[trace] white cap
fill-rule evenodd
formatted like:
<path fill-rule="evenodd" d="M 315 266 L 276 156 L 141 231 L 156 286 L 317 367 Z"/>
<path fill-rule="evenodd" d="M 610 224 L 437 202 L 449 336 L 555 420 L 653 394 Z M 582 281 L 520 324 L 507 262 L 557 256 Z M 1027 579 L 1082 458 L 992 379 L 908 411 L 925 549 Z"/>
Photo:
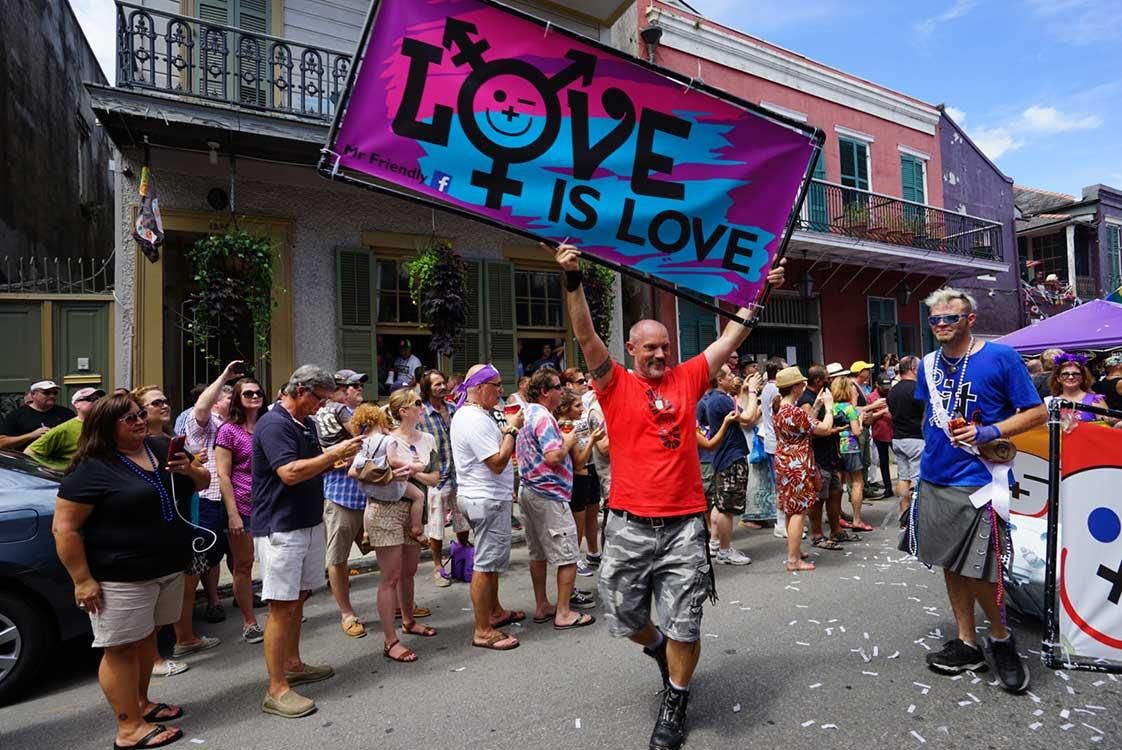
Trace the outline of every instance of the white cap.
<path fill-rule="evenodd" d="M 60 389 L 60 386 L 52 380 L 43 380 L 32 384 L 29 389 L 31 391 L 43 391 L 55 389 Z"/>

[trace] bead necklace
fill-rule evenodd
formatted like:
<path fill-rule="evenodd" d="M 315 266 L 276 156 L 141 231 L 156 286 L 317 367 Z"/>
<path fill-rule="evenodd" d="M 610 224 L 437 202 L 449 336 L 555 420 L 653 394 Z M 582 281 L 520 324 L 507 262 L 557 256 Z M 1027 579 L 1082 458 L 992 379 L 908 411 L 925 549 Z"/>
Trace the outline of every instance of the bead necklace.
<path fill-rule="evenodd" d="M 159 477 L 158 466 L 156 459 L 149 446 L 145 442 L 144 447 L 153 468 L 151 471 L 145 470 L 119 451 L 115 452 L 120 461 L 136 475 L 151 485 L 156 489 L 161 501 L 161 514 L 166 522 L 174 522 L 175 514 L 174 504 L 166 487 Z"/>
<path fill-rule="evenodd" d="M 940 347 L 939 356 L 945 364 L 952 378 L 952 392 L 947 408 L 948 414 L 953 414 L 955 403 L 959 395 L 958 390 L 960 385 L 966 381 L 967 370 L 972 350 L 974 346 L 975 340 L 972 335 L 966 352 L 952 364 L 943 352 L 942 347 Z M 962 367 L 961 374 L 955 377 L 957 368 L 960 363 Z"/>

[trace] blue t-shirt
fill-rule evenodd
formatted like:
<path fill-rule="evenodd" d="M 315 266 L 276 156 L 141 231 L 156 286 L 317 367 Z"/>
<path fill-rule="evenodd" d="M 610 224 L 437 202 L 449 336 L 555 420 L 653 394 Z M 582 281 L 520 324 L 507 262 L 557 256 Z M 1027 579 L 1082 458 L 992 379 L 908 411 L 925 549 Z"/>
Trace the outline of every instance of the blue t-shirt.
<path fill-rule="evenodd" d="M 259 419 L 253 433 L 251 534 L 256 537 L 267 536 L 274 532 L 283 532 L 314 527 L 322 523 L 324 495 L 322 474 L 292 486 L 284 484 L 275 472 L 278 468 L 297 460 L 313 458 L 322 452 L 311 418 L 306 418 L 302 426 L 296 422 L 285 408 L 278 404 Z"/>
<path fill-rule="evenodd" d="M 706 403 L 713 390 L 703 395 L 697 404 L 695 417 L 697 422 L 705 431 L 707 437 L 711 437 L 717 431 L 710 426 L 706 409 Z M 699 462 L 703 464 L 712 464 L 715 451 L 698 447 L 698 448 Z"/>
<path fill-rule="evenodd" d="M 981 410 L 981 424 L 991 425 L 1009 418 L 1018 410 L 1029 409 L 1041 404 L 1041 399 L 1019 355 L 1009 346 L 988 342 L 978 351 L 971 355 L 965 369 L 960 365 L 955 373 L 951 374 L 939 354 L 935 356 L 934 380 L 950 415 L 960 408 L 967 420 L 972 420 L 976 410 Z M 934 422 L 929 396 L 925 359 L 919 366 L 914 397 L 926 404 L 923 431 L 925 444 L 919 473 L 924 481 L 943 486 L 981 486 L 990 484 L 991 476 L 979 458 L 951 445 L 949 438 Z M 965 395 L 964 404 L 957 403 Z"/>
<path fill-rule="evenodd" d="M 746 458 L 749 452 L 747 441 L 743 430 L 739 428 L 738 423 L 727 428 L 725 436 L 714 451 L 713 466 L 715 472 L 724 471 L 737 461 Z M 718 390 L 711 393 L 706 402 L 706 408 L 709 423 L 714 431 L 718 430 L 724 419 L 734 408 L 734 402 L 731 396 Z"/>

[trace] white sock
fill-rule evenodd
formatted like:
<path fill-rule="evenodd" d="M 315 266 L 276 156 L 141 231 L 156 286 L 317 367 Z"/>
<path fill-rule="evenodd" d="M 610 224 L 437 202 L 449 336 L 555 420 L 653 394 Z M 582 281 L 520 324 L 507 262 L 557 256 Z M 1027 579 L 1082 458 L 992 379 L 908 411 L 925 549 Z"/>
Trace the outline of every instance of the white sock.
<path fill-rule="evenodd" d="M 1011 636 L 1011 632 L 1007 632 L 1006 636 L 1002 638 L 994 637 L 991 632 L 990 640 L 994 642 L 1005 642 L 1009 640 Z"/>
<path fill-rule="evenodd" d="M 671 679 L 669 682 L 670 687 L 680 692 L 688 692 L 688 685 L 683 687 L 678 685 Z"/>

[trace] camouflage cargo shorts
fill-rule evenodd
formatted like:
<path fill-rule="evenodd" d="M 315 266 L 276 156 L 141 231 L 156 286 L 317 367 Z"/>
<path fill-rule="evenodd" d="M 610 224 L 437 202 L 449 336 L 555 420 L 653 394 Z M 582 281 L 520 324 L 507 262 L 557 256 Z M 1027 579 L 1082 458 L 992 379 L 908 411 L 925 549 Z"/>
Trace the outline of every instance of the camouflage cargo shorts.
<path fill-rule="evenodd" d="M 700 465 L 703 490 L 707 503 L 707 507 L 711 510 L 714 506 L 716 502 L 716 481 L 712 463 L 703 461 Z"/>
<path fill-rule="evenodd" d="M 711 569 L 706 550 L 706 528 L 703 514 L 691 515 L 656 527 L 612 511 L 608 513 L 598 589 L 611 635 L 618 637 L 629 636 L 645 628 L 651 621 L 651 604 L 653 599 L 657 615 L 656 623 L 667 637 L 680 642 L 699 641 L 703 604 L 712 587 Z"/>
<path fill-rule="evenodd" d="M 749 469 L 747 459 L 739 459 L 721 471 L 716 473 L 716 496 L 715 507 L 721 513 L 735 515 L 741 515 L 745 512 Z"/>

